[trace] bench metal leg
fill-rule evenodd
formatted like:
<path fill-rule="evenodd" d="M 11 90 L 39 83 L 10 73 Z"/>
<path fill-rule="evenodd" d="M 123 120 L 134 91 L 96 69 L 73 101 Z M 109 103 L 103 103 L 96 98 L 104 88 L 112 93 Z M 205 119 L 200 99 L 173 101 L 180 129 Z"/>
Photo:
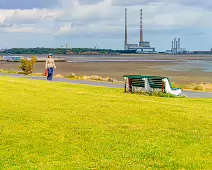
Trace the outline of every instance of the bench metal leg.
<path fill-rule="evenodd" d="M 129 79 L 129 91 L 132 92 L 132 79 Z"/>
<path fill-rule="evenodd" d="M 125 81 L 124 88 L 124 92 L 128 91 L 127 90 L 127 83 Z"/>

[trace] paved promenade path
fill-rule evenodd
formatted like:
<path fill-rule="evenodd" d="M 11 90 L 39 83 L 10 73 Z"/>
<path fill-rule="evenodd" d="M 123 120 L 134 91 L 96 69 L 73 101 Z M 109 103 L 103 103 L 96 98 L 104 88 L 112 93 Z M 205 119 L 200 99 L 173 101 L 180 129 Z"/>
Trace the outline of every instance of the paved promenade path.
<path fill-rule="evenodd" d="M 100 86 L 112 88 L 123 88 L 124 91 L 124 84 L 117 84 L 102 82 L 89 81 L 81 80 L 71 80 L 63 78 L 55 78 L 51 81 L 54 82 L 66 82 L 74 84 L 84 84 L 94 86 Z M 210 92 L 201 92 L 187 91 L 183 91 L 183 94 L 181 94 L 190 98 L 212 98 L 212 93 Z M 9 76 L 19 78 L 27 78 L 35 80 L 43 80 L 47 81 L 46 78 L 47 77 L 33 76 L 28 76 L 17 74 L 8 74 L 0 73 L 0 76 Z"/>

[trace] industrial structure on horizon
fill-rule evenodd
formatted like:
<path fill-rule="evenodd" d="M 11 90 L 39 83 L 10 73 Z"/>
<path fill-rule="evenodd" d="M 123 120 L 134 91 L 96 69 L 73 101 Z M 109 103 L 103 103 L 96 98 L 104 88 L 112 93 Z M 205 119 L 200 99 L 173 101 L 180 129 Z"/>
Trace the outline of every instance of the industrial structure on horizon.
<path fill-rule="evenodd" d="M 134 50 L 138 53 L 155 53 L 155 48 L 153 47 L 151 47 L 150 42 L 146 41 L 144 41 L 143 32 L 142 12 L 142 8 L 140 11 L 140 40 L 139 44 L 128 44 L 128 33 L 127 16 L 127 8 L 125 8 L 125 38 L 124 49 L 127 50 Z"/>
<path fill-rule="evenodd" d="M 174 38 L 174 40 L 172 42 L 171 46 L 171 50 L 166 50 L 165 53 L 168 54 L 185 54 L 189 52 L 184 48 L 181 48 L 181 39 L 180 38 L 176 39 L 178 38 Z"/>
<path fill-rule="evenodd" d="M 174 40 L 173 39 L 172 44 L 171 53 L 175 54 L 179 53 L 183 53 L 187 50 L 185 48 L 181 48 L 181 44 L 180 39 L 179 37 L 177 41 L 175 37 Z"/>

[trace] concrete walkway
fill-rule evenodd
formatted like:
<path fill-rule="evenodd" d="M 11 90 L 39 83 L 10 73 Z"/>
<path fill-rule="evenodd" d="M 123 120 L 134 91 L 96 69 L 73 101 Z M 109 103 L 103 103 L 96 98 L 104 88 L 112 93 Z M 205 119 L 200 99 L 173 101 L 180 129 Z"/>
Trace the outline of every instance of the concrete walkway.
<path fill-rule="evenodd" d="M 123 88 L 124 91 L 124 84 L 117 84 L 102 82 L 89 81 L 81 80 L 71 80 L 63 78 L 55 78 L 51 81 L 56 82 L 66 82 L 74 84 L 83 84 L 93 86 L 99 86 L 113 88 Z M 212 98 L 212 93 L 210 92 L 201 92 L 187 91 L 183 91 L 183 94 L 181 94 L 190 98 Z M 46 77 L 34 76 L 29 76 L 17 74 L 10 74 L 0 73 L 0 76 L 10 76 L 18 78 L 26 78 L 36 80 L 46 80 Z"/>

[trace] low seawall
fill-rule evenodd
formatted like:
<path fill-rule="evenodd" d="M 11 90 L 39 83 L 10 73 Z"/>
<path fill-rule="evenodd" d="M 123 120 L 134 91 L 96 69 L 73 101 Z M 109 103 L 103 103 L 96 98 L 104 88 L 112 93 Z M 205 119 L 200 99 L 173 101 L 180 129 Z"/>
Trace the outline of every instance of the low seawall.
<path fill-rule="evenodd" d="M 17 60 L 9 59 L 11 60 L 5 59 L 2 57 L 0 57 L 0 61 L 5 62 L 20 62 L 21 59 L 15 59 Z M 66 59 L 64 58 L 54 58 L 54 61 L 57 62 L 66 62 Z M 48 58 L 37 58 L 37 62 L 46 62 L 46 59 Z M 32 59 L 30 58 L 29 58 L 27 59 Z"/>
<path fill-rule="evenodd" d="M 64 58 L 54 58 L 54 61 L 57 62 L 66 62 L 66 59 Z M 37 58 L 37 62 L 46 62 L 46 59 L 48 58 Z"/>

